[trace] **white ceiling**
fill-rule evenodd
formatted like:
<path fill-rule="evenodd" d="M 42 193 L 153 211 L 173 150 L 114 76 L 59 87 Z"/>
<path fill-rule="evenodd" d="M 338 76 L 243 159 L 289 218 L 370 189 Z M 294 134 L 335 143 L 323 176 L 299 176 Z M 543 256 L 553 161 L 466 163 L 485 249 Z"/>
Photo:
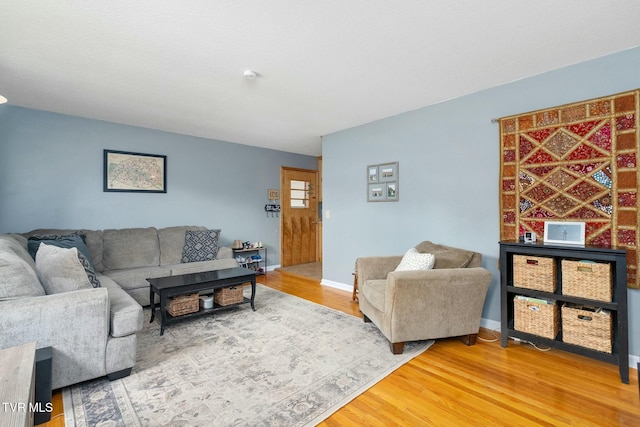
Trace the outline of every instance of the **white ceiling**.
<path fill-rule="evenodd" d="M 320 136 L 523 78 L 640 45 L 640 0 L 299 0 L 98 0 L 84 1 L 0 0 L 0 92 L 14 105 L 311 155 L 321 154 Z M 243 79 L 243 70 L 254 69 L 260 75 L 254 80 Z"/>

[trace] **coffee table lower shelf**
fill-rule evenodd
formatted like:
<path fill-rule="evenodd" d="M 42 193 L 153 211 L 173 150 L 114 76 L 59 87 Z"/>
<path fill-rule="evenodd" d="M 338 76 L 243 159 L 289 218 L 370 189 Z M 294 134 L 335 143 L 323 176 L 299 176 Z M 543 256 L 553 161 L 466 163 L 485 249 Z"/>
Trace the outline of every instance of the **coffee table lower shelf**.
<path fill-rule="evenodd" d="M 252 270 L 240 267 L 235 268 L 224 269 L 207 272 L 146 279 L 150 284 L 150 302 L 151 314 L 150 323 L 154 322 L 156 308 L 155 295 L 159 295 L 160 322 L 161 326 L 160 335 L 162 336 L 168 324 L 194 317 L 232 308 L 248 303 L 255 312 L 256 272 Z M 223 305 L 214 302 L 214 306 L 210 308 L 200 308 L 195 312 L 173 317 L 167 312 L 166 308 L 169 298 L 204 291 L 213 291 L 224 288 L 243 285 L 247 283 L 251 283 L 251 298 L 246 297 L 240 302 Z"/>
<path fill-rule="evenodd" d="M 172 323 L 181 320 L 208 314 L 215 312 L 233 308 L 246 304 L 251 304 L 251 299 L 244 297 L 243 301 L 235 303 L 224 305 L 220 305 L 215 302 L 213 308 L 204 308 L 200 307 L 198 311 L 177 316 L 173 316 L 168 313 L 166 314 L 168 323 Z"/>

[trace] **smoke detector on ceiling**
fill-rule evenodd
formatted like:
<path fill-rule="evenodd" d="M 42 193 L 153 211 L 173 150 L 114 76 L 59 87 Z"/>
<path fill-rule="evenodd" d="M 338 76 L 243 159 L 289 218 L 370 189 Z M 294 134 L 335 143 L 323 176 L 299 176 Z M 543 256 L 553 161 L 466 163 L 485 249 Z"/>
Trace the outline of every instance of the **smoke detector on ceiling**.
<path fill-rule="evenodd" d="M 243 74 L 246 79 L 251 80 L 255 79 L 256 78 L 258 74 L 255 71 L 246 69 Z"/>

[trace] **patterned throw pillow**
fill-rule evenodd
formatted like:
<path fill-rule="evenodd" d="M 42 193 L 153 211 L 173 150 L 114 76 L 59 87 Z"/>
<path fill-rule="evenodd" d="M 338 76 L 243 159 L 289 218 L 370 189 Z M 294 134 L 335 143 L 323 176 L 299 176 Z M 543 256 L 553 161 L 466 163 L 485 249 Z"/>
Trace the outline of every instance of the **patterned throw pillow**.
<path fill-rule="evenodd" d="M 433 254 L 425 253 L 419 253 L 416 248 L 411 248 L 406 252 L 398 266 L 395 271 L 404 271 L 425 270 L 432 269 L 435 263 L 435 257 Z"/>
<path fill-rule="evenodd" d="M 215 230 L 187 230 L 185 233 L 185 243 L 183 249 L 182 263 L 196 262 L 216 259 L 218 251 L 218 242 L 221 229 L 217 229 Z"/>
<path fill-rule="evenodd" d="M 78 259 L 83 267 L 90 283 L 91 283 L 94 289 L 102 286 L 93 267 L 90 262 L 85 255 L 83 255 L 81 251 L 77 251 Z"/>

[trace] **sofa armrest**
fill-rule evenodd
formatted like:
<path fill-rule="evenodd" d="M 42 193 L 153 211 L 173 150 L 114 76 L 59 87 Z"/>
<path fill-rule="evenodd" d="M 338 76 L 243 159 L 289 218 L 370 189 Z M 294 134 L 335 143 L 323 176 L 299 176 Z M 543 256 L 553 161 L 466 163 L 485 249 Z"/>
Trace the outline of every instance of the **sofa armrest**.
<path fill-rule="evenodd" d="M 390 272 L 385 290 L 385 320 L 393 334 L 405 333 L 414 334 L 411 330 L 413 325 L 417 328 L 422 328 L 426 325 L 433 329 L 430 336 L 437 337 L 454 336 L 473 333 L 477 333 L 487 292 L 492 278 L 492 274 L 482 267 L 473 268 L 439 269 L 417 271 Z M 402 336 L 396 341 L 403 341 Z"/>
<path fill-rule="evenodd" d="M 362 257 L 356 259 L 356 268 L 357 282 L 361 284 L 368 280 L 385 279 L 388 273 L 394 271 L 400 263 L 402 256 L 379 256 L 375 257 Z"/>
<path fill-rule="evenodd" d="M 105 353 L 106 343 L 109 333 L 109 302 L 107 288 L 95 288 L 29 298 L 18 299 L 0 302 L 0 349 L 35 341 L 37 348 L 51 346 L 53 350 L 53 369 L 54 388 L 74 382 L 68 378 L 82 377 L 86 379 L 105 374 Z"/>

